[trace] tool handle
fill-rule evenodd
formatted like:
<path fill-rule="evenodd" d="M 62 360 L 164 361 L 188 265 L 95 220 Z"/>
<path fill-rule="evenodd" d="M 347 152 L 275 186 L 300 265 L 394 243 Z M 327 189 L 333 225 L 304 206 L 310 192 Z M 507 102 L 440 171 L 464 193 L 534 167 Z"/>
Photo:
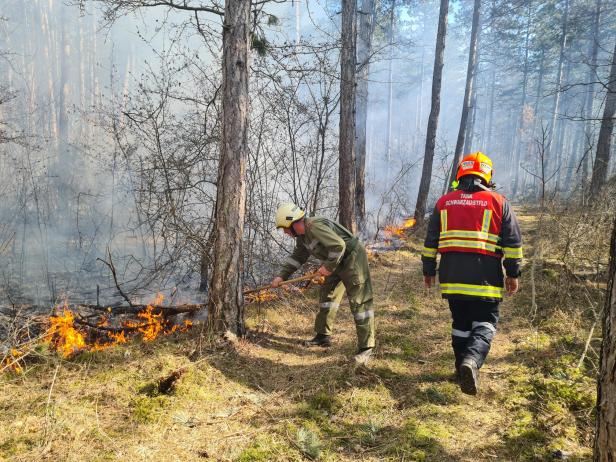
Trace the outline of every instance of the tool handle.
<path fill-rule="evenodd" d="M 281 282 L 279 287 L 293 283 L 298 282 L 314 279 L 314 278 L 319 276 L 319 274 L 315 272 L 315 273 L 306 274 L 306 275 Z M 266 285 L 244 291 L 243 294 L 245 295 L 263 290 L 272 288 L 271 284 Z"/>

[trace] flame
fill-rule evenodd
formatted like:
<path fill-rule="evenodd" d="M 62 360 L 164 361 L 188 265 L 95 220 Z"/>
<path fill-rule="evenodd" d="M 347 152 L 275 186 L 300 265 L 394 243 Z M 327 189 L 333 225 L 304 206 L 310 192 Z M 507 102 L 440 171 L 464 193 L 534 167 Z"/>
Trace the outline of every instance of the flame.
<path fill-rule="evenodd" d="M 280 297 L 269 289 L 265 289 L 258 292 L 250 294 L 246 296 L 248 302 L 256 303 L 259 304 L 264 303 L 276 300 Z"/>
<path fill-rule="evenodd" d="M 74 316 L 72 312 L 65 307 L 61 316 L 50 316 L 50 321 L 51 325 L 47 332 L 46 338 L 47 342 L 53 345 L 57 351 L 61 352 L 63 357 L 67 357 L 86 348 L 86 342 L 83 334 L 76 330 L 74 323 Z"/>
<path fill-rule="evenodd" d="M 392 237 L 394 236 L 403 237 L 406 231 L 411 228 L 416 224 L 416 220 L 412 217 L 405 220 L 401 226 L 390 225 L 386 226 L 384 230 L 386 234 Z"/>
<path fill-rule="evenodd" d="M 147 305 L 145 309 L 136 314 L 141 321 L 124 321 L 121 328 L 105 331 L 109 341 L 100 341 L 88 342 L 88 337 L 93 335 L 90 331 L 86 331 L 80 326 L 75 324 L 75 316 L 68 308 L 66 302 L 63 308 L 63 315 L 49 316 L 50 326 L 45 335 L 45 341 L 52 346 L 66 358 L 80 351 L 99 351 L 120 344 L 128 342 L 130 336 L 141 335 L 142 339 L 147 342 L 152 341 L 162 334 L 170 334 L 176 331 L 185 332 L 193 325 L 193 321 L 185 320 L 182 325 L 169 326 L 162 312 L 158 313 L 154 312 L 156 306 L 160 306 L 164 300 L 163 294 L 158 293 L 152 304 Z M 95 325 L 98 327 L 110 328 L 111 309 L 109 307 L 106 312 Z"/>
<path fill-rule="evenodd" d="M 143 340 L 147 342 L 152 341 L 156 338 L 163 329 L 164 326 L 162 313 L 153 313 L 153 305 L 148 305 L 145 310 L 137 314 L 138 318 L 144 319 L 146 323 L 138 327 L 138 331 L 143 334 Z"/>
<path fill-rule="evenodd" d="M 0 369 L 8 368 L 17 374 L 21 374 L 23 372 L 23 368 L 20 363 L 20 360 L 26 353 L 18 349 L 13 347 L 9 351 L 5 358 L 0 362 Z"/>

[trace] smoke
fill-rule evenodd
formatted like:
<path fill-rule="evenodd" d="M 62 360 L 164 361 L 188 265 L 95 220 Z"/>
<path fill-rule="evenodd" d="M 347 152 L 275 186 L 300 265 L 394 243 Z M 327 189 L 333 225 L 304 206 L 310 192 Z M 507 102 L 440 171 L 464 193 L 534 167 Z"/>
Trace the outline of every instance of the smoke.
<path fill-rule="evenodd" d="M 45 303 L 66 297 L 80 301 L 121 302 L 107 264 L 114 264 L 124 289 L 137 298 L 161 291 L 188 301 L 201 301 L 207 270 L 218 156 L 221 19 L 214 15 L 192 15 L 163 8 L 146 8 L 105 23 L 103 2 L 86 2 L 86 11 L 60 2 L 10 0 L 5 2 L 0 29 L 0 65 L 5 79 L 0 91 L 0 248 L 4 263 L 0 283 L 3 301 Z M 339 2 L 302 0 L 267 5 L 253 37 L 251 122 L 248 179 L 249 206 L 246 231 L 246 278 L 254 284 L 272 275 L 288 244 L 273 230 L 272 219 L 277 204 L 288 199 L 306 207 L 311 214 L 337 216 L 337 154 L 340 12 Z M 373 56 L 370 65 L 366 172 L 369 233 L 413 214 L 424 154 L 426 126 L 430 108 L 438 2 L 397 4 L 390 37 L 391 2 L 381 2 L 373 42 Z M 522 105 L 520 88 L 523 63 L 524 12 L 512 12 L 504 2 L 484 11 L 469 151 L 482 150 L 494 159 L 496 180 L 509 193 L 512 180 L 521 172 L 519 194 L 530 196 L 537 181 L 516 166 L 513 153 L 519 153 L 519 163 L 532 172 L 537 170 L 535 139 L 551 114 L 558 33 L 546 35 L 541 27 L 557 31 L 561 18 L 558 6 L 546 1 L 532 11 L 526 102 Z M 454 2 L 449 16 L 437 143 L 429 205 L 443 192 L 450 167 L 459 125 L 468 56 L 469 4 Z M 558 125 L 563 163 L 575 166 L 581 147 L 579 126 L 585 121 L 567 120 L 571 113 L 579 117 L 583 91 L 566 90 Z M 565 65 L 568 84 L 586 81 L 588 34 L 581 28 L 572 31 Z M 604 80 L 609 46 L 599 48 L 597 75 Z M 615 21 L 612 12 L 604 17 L 600 36 L 609 37 Z M 600 113 L 602 96 L 597 87 L 592 114 Z"/>

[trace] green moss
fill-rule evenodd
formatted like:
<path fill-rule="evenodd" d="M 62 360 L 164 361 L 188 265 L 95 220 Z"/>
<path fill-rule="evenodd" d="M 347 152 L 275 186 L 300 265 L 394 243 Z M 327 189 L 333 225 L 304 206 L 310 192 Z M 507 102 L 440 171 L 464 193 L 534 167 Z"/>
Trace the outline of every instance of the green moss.
<path fill-rule="evenodd" d="M 571 411 L 587 410 L 593 408 L 595 401 L 595 394 L 593 389 L 588 387 L 591 385 L 584 382 L 565 378 L 547 378 L 536 380 L 534 384 L 536 389 L 545 394 L 548 400 L 555 400 L 563 402 Z"/>
<path fill-rule="evenodd" d="M 270 438 L 259 437 L 249 446 L 243 450 L 236 460 L 238 462 L 265 462 L 278 459 L 281 452 L 285 451 L 285 447 Z"/>
<path fill-rule="evenodd" d="M 334 413 L 340 408 L 341 404 L 339 400 L 336 397 L 325 391 L 320 391 L 311 397 L 308 402 L 310 407 L 316 410 L 324 411 L 330 413 Z"/>
<path fill-rule="evenodd" d="M 439 405 L 445 405 L 455 403 L 459 400 L 458 399 L 459 393 L 456 385 L 452 383 L 438 383 L 440 384 L 429 386 L 424 392 L 425 396 L 427 400 L 431 403 Z"/>
<path fill-rule="evenodd" d="M 552 281 L 554 281 L 558 280 L 560 276 L 558 272 L 555 270 L 551 268 L 543 268 L 541 271 L 542 275 L 546 277 L 548 279 Z"/>
<path fill-rule="evenodd" d="M 136 422 L 143 423 L 149 423 L 158 421 L 165 413 L 165 409 L 168 399 L 166 396 L 156 396 L 152 397 L 148 396 L 138 396 L 132 400 L 130 404 L 132 417 Z"/>
<path fill-rule="evenodd" d="M 380 384 L 372 388 L 355 388 L 349 391 L 340 397 L 341 408 L 345 414 L 354 415 L 361 418 L 372 417 L 390 408 L 394 403 L 389 390 L 384 385 Z"/>
<path fill-rule="evenodd" d="M 412 418 L 405 422 L 399 434 L 398 443 L 390 447 L 388 453 L 393 456 L 407 460 L 421 461 L 438 460 L 439 456 L 443 451 L 439 439 L 446 437 L 447 433 L 438 424 L 428 425 Z"/>

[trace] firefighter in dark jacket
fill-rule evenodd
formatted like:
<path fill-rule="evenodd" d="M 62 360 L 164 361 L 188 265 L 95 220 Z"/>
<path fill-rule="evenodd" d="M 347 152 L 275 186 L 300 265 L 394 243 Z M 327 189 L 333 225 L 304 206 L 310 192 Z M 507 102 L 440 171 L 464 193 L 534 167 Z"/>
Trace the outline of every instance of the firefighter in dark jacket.
<path fill-rule="evenodd" d="M 326 278 L 320 290 L 319 307 L 315 322 L 316 337 L 303 343 L 307 346 L 329 347 L 331 343 L 331 334 L 336 313 L 346 289 L 351 310 L 355 321 L 358 343 L 358 350 L 353 360 L 359 364 L 366 364 L 370 358 L 375 344 L 375 330 L 372 288 L 367 256 L 364 246 L 357 237 L 340 224 L 327 218 L 315 217 L 305 217 L 305 212 L 295 204 L 285 203 L 278 208 L 276 216 L 276 226 L 283 229 L 286 234 L 295 238 L 295 250 L 285 261 L 278 275 L 271 283 L 272 287 L 276 287 L 304 264 L 311 255 L 322 262 L 318 273 Z"/>
<path fill-rule="evenodd" d="M 430 220 L 422 254 L 424 282 L 428 288 L 434 285 L 437 268 L 436 257 L 440 252 L 439 280 L 443 298 L 448 300 L 452 317 L 452 345 L 455 356 L 456 374 L 464 393 L 476 395 L 478 387 L 478 371 L 484 362 L 496 331 L 499 314 L 499 304 L 502 300 L 504 291 L 511 295 L 517 292 L 522 254 L 521 234 L 515 214 L 505 198 L 492 190 L 492 161 L 480 151 L 465 157 L 459 165 L 453 191 L 441 197 L 437 202 Z"/>

